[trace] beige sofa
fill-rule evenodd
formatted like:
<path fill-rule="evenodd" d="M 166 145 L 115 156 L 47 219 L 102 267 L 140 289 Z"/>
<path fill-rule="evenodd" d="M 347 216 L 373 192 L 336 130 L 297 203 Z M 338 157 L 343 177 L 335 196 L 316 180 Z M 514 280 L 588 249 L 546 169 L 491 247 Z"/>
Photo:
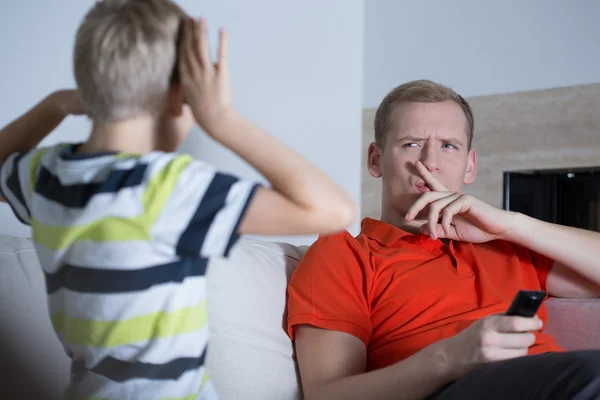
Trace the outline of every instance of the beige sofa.
<path fill-rule="evenodd" d="M 284 331 L 286 284 L 305 249 L 282 243 L 275 243 L 243 238 L 233 251 L 230 261 L 219 260 L 212 263 L 209 269 L 209 318 L 211 322 L 211 345 L 207 361 L 215 384 L 224 399 L 292 400 L 301 398 L 292 344 Z M 0 235 L 0 399 L 59 399 L 69 377 L 69 361 L 52 331 L 46 309 L 43 277 L 31 242 L 25 239 Z M 600 300 L 554 300 L 547 303 L 551 321 L 546 329 L 556 337 L 559 343 L 569 349 L 600 348 Z"/>

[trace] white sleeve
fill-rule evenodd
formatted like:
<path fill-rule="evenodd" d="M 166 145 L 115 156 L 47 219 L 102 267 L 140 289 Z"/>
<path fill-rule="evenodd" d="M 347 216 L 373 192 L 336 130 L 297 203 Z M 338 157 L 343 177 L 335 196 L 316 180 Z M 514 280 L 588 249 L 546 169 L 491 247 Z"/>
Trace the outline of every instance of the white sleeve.
<path fill-rule="evenodd" d="M 29 225 L 31 224 L 31 201 L 34 189 L 34 183 L 32 181 L 37 173 L 40 159 L 47 149 L 43 148 L 37 148 L 25 153 L 14 153 L 9 156 L 0 168 L 0 192 L 12 209 L 16 217 L 23 223 Z"/>

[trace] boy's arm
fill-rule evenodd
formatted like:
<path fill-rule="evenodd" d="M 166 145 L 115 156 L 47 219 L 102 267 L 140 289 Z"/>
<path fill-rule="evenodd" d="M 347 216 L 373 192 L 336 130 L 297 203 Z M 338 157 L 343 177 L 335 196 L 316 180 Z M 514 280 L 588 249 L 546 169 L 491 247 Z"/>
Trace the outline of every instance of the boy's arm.
<path fill-rule="evenodd" d="M 34 148 L 70 114 L 82 114 L 83 110 L 81 106 L 77 95 L 74 90 L 60 90 L 49 95 L 24 114 L 0 130 L 0 165 L 4 163 L 11 154 L 16 153 L 24 153 Z M 6 201 L 1 194 L 0 201 Z"/>
<path fill-rule="evenodd" d="M 272 184 L 272 189 L 260 188 L 255 194 L 237 230 L 245 234 L 302 234 L 335 232 L 347 228 L 356 217 L 356 208 L 351 198 L 337 185 L 317 168 L 291 149 L 239 115 L 234 111 L 231 102 L 227 57 L 227 38 L 224 31 L 220 31 L 220 45 L 217 65 L 211 59 L 206 30 L 206 23 L 202 18 L 199 22 L 188 20 L 184 22 L 179 54 L 180 77 L 186 101 L 191 107 L 197 122 L 213 138 L 236 153 L 260 172 Z"/>
<path fill-rule="evenodd" d="M 230 112 L 221 117 L 218 123 L 213 126 L 211 134 L 218 141 L 236 153 L 260 172 L 271 184 L 273 189 L 261 187 L 257 191 L 239 227 L 239 232 L 246 234 L 308 234 L 316 232 L 329 233 L 344 229 L 354 220 L 356 212 L 352 201 L 345 192 L 316 167 L 307 161 L 303 157 L 234 112 Z"/>

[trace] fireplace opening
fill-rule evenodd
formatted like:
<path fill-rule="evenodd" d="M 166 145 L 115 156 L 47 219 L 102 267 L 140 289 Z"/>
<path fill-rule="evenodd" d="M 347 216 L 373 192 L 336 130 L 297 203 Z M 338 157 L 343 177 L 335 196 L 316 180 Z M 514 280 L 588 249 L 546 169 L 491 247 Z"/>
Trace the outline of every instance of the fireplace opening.
<path fill-rule="evenodd" d="M 595 167 L 543 170 L 505 171 L 503 175 L 503 209 L 519 212 L 544 221 L 600 232 L 600 167 Z"/>

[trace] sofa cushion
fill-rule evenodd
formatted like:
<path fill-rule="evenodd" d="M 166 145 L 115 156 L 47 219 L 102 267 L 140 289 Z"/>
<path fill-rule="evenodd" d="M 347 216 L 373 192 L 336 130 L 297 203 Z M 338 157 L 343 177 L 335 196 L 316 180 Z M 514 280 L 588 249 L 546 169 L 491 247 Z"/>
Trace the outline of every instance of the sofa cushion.
<path fill-rule="evenodd" d="M 569 299 L 551 298 L 546 303 L 549 319 L 545 331 L 556 339 L 557 343 L 568 350 L 600 349 L 600 299 Z"/>
<path fill-rule="evenodd" d="M 233 250 L 229 259 L 211 261 L 208 272 L 208 316 L 211 328 L 207 364 L 211 378 L 223 399 L 263 399 L 292 400 L 301 398 L 292 344 L 285 330 L 286 289 L 289 278 L 306 249 L 287 244 L 267 242 L 254 239 L 243 238 Z"/>
<path fill-rule="evenodd" d="M 52 328 L 48 314 L 44 278 L 32 242 L 28 239 L 4 235 L 0 235 L 0 372 L 0 398 L 16 398 L 57 399 L 61 398 L 68 381 L 70 368 L 70 360 L 66 355 Z M 6 393 L 12 394 L 4 397 Z"/>

